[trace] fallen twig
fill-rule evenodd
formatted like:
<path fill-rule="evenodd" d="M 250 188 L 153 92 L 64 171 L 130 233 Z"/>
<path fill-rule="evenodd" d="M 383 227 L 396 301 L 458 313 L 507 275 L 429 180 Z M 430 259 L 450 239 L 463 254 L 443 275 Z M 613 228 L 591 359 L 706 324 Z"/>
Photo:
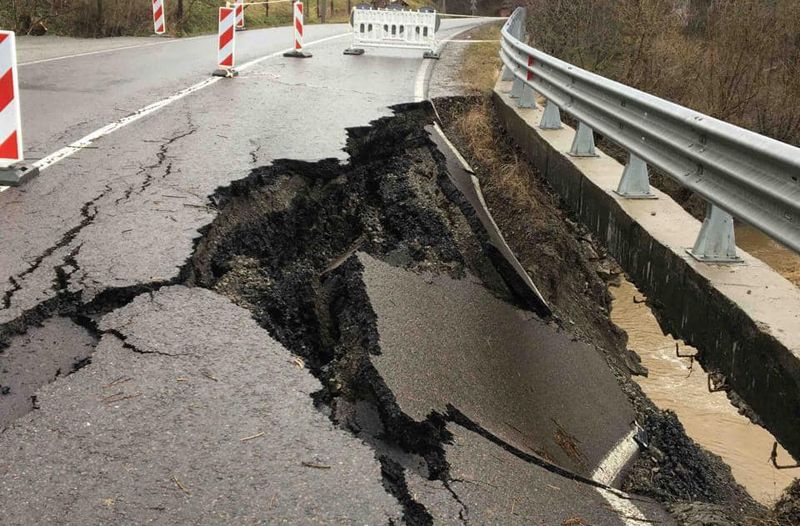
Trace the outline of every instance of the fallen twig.
<path fill-rule="evenodd" d="M 191 495 L 191 494 L 186 487 L 184 487 L 182 483 L 174 476 L 172 476 L 172 480 L 176 485 L 179 489 L 187 495 Z"/>
<path fill-rule="evenodd" d="M 206 377 L 218 383 L 219 379 L 213 376 L 209 371 L 204 370 L 200 372 Z"/>
<path fill-rule="evenodd" d="M 318 469 L 331 469 L 331 466 L 327 465 L 320 464 L 303 461 L 301 463 L 303 466 Z"/>

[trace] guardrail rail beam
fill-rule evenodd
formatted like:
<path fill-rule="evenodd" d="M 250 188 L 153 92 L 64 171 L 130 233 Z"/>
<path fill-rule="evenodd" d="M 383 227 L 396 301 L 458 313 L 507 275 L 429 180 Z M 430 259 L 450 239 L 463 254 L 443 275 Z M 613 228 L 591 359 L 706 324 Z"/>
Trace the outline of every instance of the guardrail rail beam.
<path fill-rule="evenodd" d="M 650 197 L 647 167 L 655 167 L 713 205 L 704 223 L 702 235 L 691 252 L 701 260 L 712 262 L 737 261 L 733 241 L 730 215 L 756 228 L 795 251 L 800 253 L 800 149 L 654 96 L 579 68 L 527 45 L 523 39 L 525 8 L 517 8 L 502 28 L 500 56 L 504 66 L 504 77 L 513 79 L 512 94 L 520 107 L 528 104 L 528 87 L 548 100 L 540 124 L 541 129 L 560 129 L 560 110 L 567 111 L 579 124 L 570 154 L 580 156 L 594 155 L 593 130 L 627 150 L 631 157 L 617 189 L 621 196 L 633 198 Z"/>

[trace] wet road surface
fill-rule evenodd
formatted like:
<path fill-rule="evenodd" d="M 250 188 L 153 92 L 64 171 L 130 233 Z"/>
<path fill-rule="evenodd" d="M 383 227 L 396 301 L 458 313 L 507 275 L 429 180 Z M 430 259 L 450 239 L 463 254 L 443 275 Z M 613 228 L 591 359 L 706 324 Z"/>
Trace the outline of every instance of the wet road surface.
<path fill-rule="evenodd" d="M 113 133 L 53 165 L 25 186 L 0 193 L 0 281 L 3 285 L 0 326 L 14 353 L 38 330 L 32 328 L 66 309 L 79 310 L 98 342 L 90 364 L 38 390 L 34 410 L 12 423 L 0 437 L 4 522 L 11 525 L 60 520 L 67 524 L 142 523 L 241 523 L 281 519 L 292 522 L 384 524 L 402 514 L 399 504 L 382 486 L 379 462 L 360 441 L 336 428 L 310 403 L 317 381 L 243 311 L 211 292 L 181 286 L 195 242 L 216 214 L 208 200 L 215 190 L 280 157 L 313 161 L 330 157 L 344 160 L 345 129 L 391 114 L 389 106 L 415 100 L 421 62 L 420 52 L 372 51 L 361 57 L 342 56 L 347 38 L 334 38 L 313 46 L 313 41 L 345 32 L 345 26 L 309 26 L 306 37 L 313 47 L 314 59 L 299 61 L 276 56 L 253 65 L 237 79 L 214 82 Z M 26 138 L 31 158 L 45 156 L 111 121 L 206 78 L 212 68 L 214 36 L 186 41 L 22 66 L 21 81 Z M 464 475 L 457 492 L 424 489 L 432 481 L 416 480 L 433 514 L 454 523 L 467 505 L 477 523 L 507 523 L 502 517 L 543 517 L 543 524 L 581 514 L 599 524 L 640 524 L 636 514 L 666 520 L 657 506 L 645 503 L 630 515 L 601 489 L 539 468 L 457 424 L 449 424 L 454 437 L 453 471 Z M 556 461 L 593 476 L 608 449 L 628 431 L 626 406 L 608 402 L 608 421 L 601 425 L 565 413 L 563 425 L 587 426 L 580 436 L 598 433 L 582 467 L 547 443 Z M 500 510 L 505 490 L 472 493 L 477 471 L 498 455 L 503 459 L 486 471 L 493 480 L 510 469 L 507 483 L 517 487 L 570 487 L 563 493 L 544 491 Z M 280 52 L 289 42 L 288 28 L 246 32 L 239 43 L 244 60 Z M 444 36 L 474 22 L 444 22 Z M 554 435 L 560 422 L 551 422 L 531 434 Z M 76 345 L 89 336 L 77 330 L 69 345 Z"/>

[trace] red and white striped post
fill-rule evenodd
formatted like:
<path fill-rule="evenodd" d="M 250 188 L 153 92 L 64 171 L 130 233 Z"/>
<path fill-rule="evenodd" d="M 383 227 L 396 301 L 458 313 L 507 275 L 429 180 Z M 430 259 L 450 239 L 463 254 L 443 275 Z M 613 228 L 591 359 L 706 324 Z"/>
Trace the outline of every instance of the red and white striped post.
<path fill-rule="evenodd" d="M 229 7 L 219 7 L 219 14 L 218 39 L 218 69 L 214 71 L 213 76 L 232 77 L 238 75 L 234 69 L 235 43 L 235 8 Z"/>
<path fill-rule="evenodd" d="M 238 31 L 245 30 L 244 8 L 243 4 L 244 0 L 235 0 L 234 5 L 236 12 L 236 30 Z"/>
<path fill-rule="evenodd" d="M 15 186 L 39 172 L 36 168 L 21 165 L 23 158 L 23 147 L 16 56 L 15 37 L 14 32 L 0 30 L 0 185 L 9 186 Z"/>
<path fill-rule="evenodd" d="M 294 49 L 285 53 L 283 55 L 287 57 L 304 58 L 308 58 L 312 56 L 311 54 L 303 51 L 303 2 L 298 0 L 293 3 L 294 9 Z"/>
<path fill-rule="evenodd" d="M 156 35 L 161 35 L 165 34 L 165 17 L 164 0 L 152 0 L 153 15 L 154 29 Z"/>
<path fill-rule="evenodd" d="M 536 94 L 532 87 L 526 83 L 522 83 L 522 90 L 518 99 L 517 100 L 517 106 L 521 108 L 536 108 Z M 526 70 L 526 80 L 530 81 L 534 79 L 534 75 L 532 71 L 532 68 L 534 64 L 534 57 L 529 55 L 527 63 L 528 67 Z"/>

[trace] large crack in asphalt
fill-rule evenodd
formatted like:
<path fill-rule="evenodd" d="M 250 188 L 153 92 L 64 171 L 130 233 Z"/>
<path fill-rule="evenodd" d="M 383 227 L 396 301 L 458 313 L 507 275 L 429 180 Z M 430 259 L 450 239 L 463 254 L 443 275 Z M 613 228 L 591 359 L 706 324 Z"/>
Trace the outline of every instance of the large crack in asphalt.
<path fill-rule="evenodd" d="M 325 387 L 313 396 L 315 405 L 328 413 L 333 422 L 371 444 L 382 467 L 384 487 L 402 504 L 407 524 L 432 524 L 432 516 L 410 495 L 403 471 L 417 469 L 425 478 L 449 481 L 443 445 L 451 440 L 445 416 L 432 412 L 423 422 L 416 421 L 402 411 L 393 394 L 371 362 L 371 357 L 381 354 L 375 316 L 361 278 L 361 266 L 354 254 L 362 251 L 413 271 L 432 271 L 462 278 L 468 271 L 482 278 L 495 293 L 512 302 L 513 297 L 485 257 L 460 206 L 445 196 L 452 193 L 443 161 L 424 128 L 430 118 L 426 106 L 397 107 L 395 116 L 379 120 L 370 127 L 349 130 L 348 152 L 351 161 L 344 165 L 333 159 L 315 163 L 281 160 L 220 191 L 216 197 L 220 214 L 197 247 L 189 282 L 215 290 L 252 311 L 254 317 L 270 334 L 303 360 L 304 364 Z"/>
<path fill-rule="evenodd" d="M 396 106 L 396 115 L 375 121 L 371 127 L 348 130 L 348 164 L 329 159 L 314 163 L 282 159 L 219 191 L 215 197 L 219 214 L 198 244 L 190 270 L 189 284 L 210 288 L 251 311 L 257 322 L 296 356 L 324 386 L 312 400 L 338 427 L 348 430 L 373 448 L 382 469 L 384 487 L 403 506 L 405 523 L 415 525 L 433 524 L 432 514 L 410 493 L 405 474 L 408 469 L 429 480 L 440 481 L 460 507 L 459 519 L 466 524 L 470 511 L 450 485 L 451 479 L 444 446 L 453 442 L 447 424 L 456 424 L 488 440 L 495 436 L 451 406 L 443 414 L 432 410 L 422 422 L 405 413 L 371 360 L 382 353 L 376 318 L 362 276 L 363 269 L 357 253 L 363 253 L 410 272 L 442 274 L 455 278 L 476 275 L 488 290 L 505 301 L 524 308 L 525 300 L 515 295 L 491 260 L 496 256 L 472 210 L 448 178 L 446 161 L 424 128 L 432 121 L 427 105 Z M 594 483 L 532 455 L 517 454 L 520 459 L 581 482 Z"/>
<path fill-rule="evenodd" d="M 468 523 L 470 509 L 454 488 L 445 446 L 453 444 L 452 425 L 508 450 L 521 460 L 582 483 L 598 485 L 536 456 L 519 451 L 450 405 L 443 412 L 432 411 L 423 419 L 412 418 L 403 409 L 372 361 L 382 353 L 375 312 L 366 288 L 359 254 L 364 254 L 413 273 L 443 275 L 458 279 L 474 275 L 495 297 L 523 309 L 529 307 L 526 298 L 514 294 L 514 284 L 503 279 L 508 274 L 496 266 L 498 256 L 473 209 L 449 179 L 446 160 L 425 130 L 433 118 L 427 105 L 414 104 L 396 107 L 394 116 L 378 120 L 368 127 L 348 129 L 347 164 L 332 159 L 315 162 L 279 160 L 220 190 L 211 199 L 219 215 L 203 232 L 193 255 L 175 279 L 104 290 L 85 303 L 80 284 L 75 282 L 81 245 L 70 245 L 97 214 L 96 204 L 110 189 L 84 205 L 82 224 L 68 232 L 55 249 L 72 248 L 54 269 L 56 297 L 25 313 L 16 330 L 20 333 L 55 316 L 67 317 L 97 340 L 106 333 L 119 339 L 131 352 L 148 353 L 128 343 L 124 334 L 99 328 L 100 318 L 131 302 L 135 297 L 176 283 L 209 288 L 250 310 L 255 320 L 296 356 L 324 387 L 309 400 L 337 426 L 348 431 L 372 448 L 381 468 L 384 489 L 402 505 L 404 522 L 413 525 L 433 524 L 433 515 L 411 490 L 406 473 L 441 483 L 458 508 L 458 521 Z M 166 164 L 168 143 L 194 132 L 190 130 L 161 146 L 155 168 Z M 90 363 L 90 355 L 77 362 L 78 368 Z M 0 328 L 7 334 L 13 323 Z"/>
<path fill-rule="evenodd" d="M 102 316 L 126 305 L 140 294 L 155 291 L 163 287 L 185 282 L 188 274 L 188 266 L 184 267 L 176 278 L 117 288 L 108 288 L 89 301 L 83 299 L 83 285 L 77 258 L 83 245 L 75 242 L 83 230 L 94 222 L 99 212 L 99 204 L 116 189 L 112 183 L 107 183 L 98 194 L 81 205 L 79 222 L 64 232 L 54 244 L 48 247 L 35 257 L 24 270 L 8 278 L 9 286 L 0 299 L 0 310 L 12 308 L 15 295 L 23 290 L 25 279 L 37 272 L 48 259 L 57 256 L 62 249 L 70 251 L 52 269 L 53 274 L 52 285 L 53 296 L 22 312 L 12 320 L 0 324 L 0 356 L 4 353 L 14 340 L 29 333 L 32 328 L 42 328 L 48 321 L 59 318 L 68 319 L 87 333 L 76 337 L 79 341 L 89 337 L 95 344 L 70 354 L 72 362 L 68 368 L 62 362 L 65 353 L 63 349 L 39 349 L 49 356 L 28 355 L 30 360 L 53 362 L 49 367 L 32 367 L 23 361 L 13 367 L 7 365 L 0 369 L 0 396 L 8 397 L 0 408 L 0 430 L 25 412 L 36 409 L 36 397 L 33 393 L 40 387 L 62 376 L 74 373 L 89 364 L 95 346 L 104 332 L 96 327 Z M 134 178 L 144 177 L 138 185 L 129 183 L 122 196 L 114 201 L 115 205 L 145 191 L 155 178 L 154 172 L 163 168 L 162 179 L 171 175 L 172 167 L 168 153 L 171 145 L 197 131 L 197 126 L 192 122 L 191 114 L 187 112 L 187 128 L 160 142 L 156 154 L 156 162 L 141 167 Z M 12 390 L 8 383 L 26 384 L 20 393 Z M 69 348 L 73 342 L 65 342 L 62 347 Z M 24 406 L 25 410 L 20 411 L 19 406 Z M 72 282 L 77 275 L 77 282 Z"/>

